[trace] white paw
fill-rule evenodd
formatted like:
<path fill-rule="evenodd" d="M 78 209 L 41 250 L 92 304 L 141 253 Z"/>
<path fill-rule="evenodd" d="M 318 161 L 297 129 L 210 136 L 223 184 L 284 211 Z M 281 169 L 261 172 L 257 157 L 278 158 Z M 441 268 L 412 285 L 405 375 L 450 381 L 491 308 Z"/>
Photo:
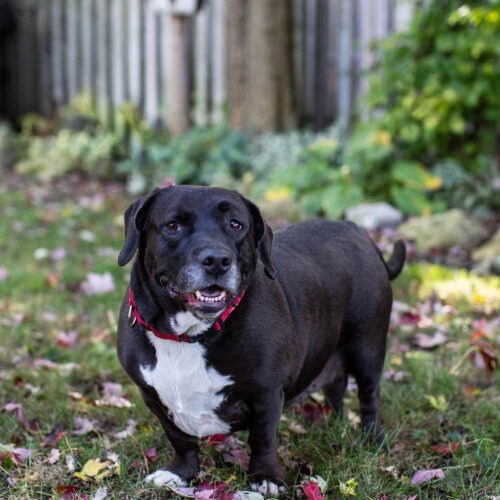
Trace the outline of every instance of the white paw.
<path fill-rule="evenodd" d="M 280 492 L 285 490 L 284 486 L 279 486 L 271 481 L 265 480 L 259 483 L 252 483 L 251 486 L 252 490 L 258 492 L 266 497 L 271 496 L 278 496 Z"/>
<path fill-rule="evenodd" d="M 172 486 L 178 486 L 182 487 L 187 485 L 186 481 L 176 474 L 170 471 L 166 470 L 157 470 L 157 471 L 148 475 L 145 479 L 145 483 L 152 483 L 157 486 L 171 485 Z"/>

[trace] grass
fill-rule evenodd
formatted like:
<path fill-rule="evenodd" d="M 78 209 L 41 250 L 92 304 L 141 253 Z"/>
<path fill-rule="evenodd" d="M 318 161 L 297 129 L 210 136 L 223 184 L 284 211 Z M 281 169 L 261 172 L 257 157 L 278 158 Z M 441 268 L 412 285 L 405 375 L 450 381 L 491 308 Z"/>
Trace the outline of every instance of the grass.
<path fill-rule="evenodd" d="M 117 267 L 116 257 L 122 243 L 122 213 L 130 201 L 120 187 L 68 179 L 51 187 L 8 177 L 0 188 L 0 275 L 0 383 L 0 498 L 59 498 L 68 493 L 79 499 L 96 495 L 100 488 L 107 487 L 108 498 L 175 498 L 171 493 L 145 484 L 142 479 L 170 456 L 170 448 L 158 425 L 120 367 L 115 354 L 115 332 L 117 313 L 130 270 Z M 292 484 L 286 498 L 296 497 L 305 474 L 321 475 L 327 482 L 326 498 L 492 498 L 500 496 L 499 413 L 498 373 L 495 369 L 495 313 L 498 309 L 498 279 L 472 277 L 464 272 L 413 263 L 394 285 L 396 299 L 412 309 L 394 316 L 382 393 L 382 413 L 389 449 L 363 443 L 356 422 L 357 403 L 354 391 L 348 393 L 345 418 L 336 419 L 305 411 L 303 407 L 287 410 L 280 430 L 280 453 Z M 226 482 L 232 490 L 249 489 L 244 469 L 239 464 L 228 464 L 213 447 L 201 446 L 205 480 Z M 89 272 L 111 274 L 117 290 L 94 296 L 83 294 L 81 287 Z M 120 384 L 132 407 L 98 406 L 95 402 L 104 398 L 108 382 Z M 73 460 L 76 473 L 97 457 L 108 462 L 103 479 L 78 479 L 67 465 Z M 425 332 L 432 336 L 438 330 L 448 340 L 430 349 L 417 349 L 413 344 L 414 333 Z M 410 480 L 418 469 L 442 469 L 445 477 L 414 486 Z M 132 418 L 136 421 L 135 432 L 122 440 L 114 436 L 128 426 Z M 78 417 L 94 423 L 92 430 L 79 435 Z M 24 461 L 5 448 L 33 450 Z M 60 333 L 76 332 L 77 340 L 66 345 Z M 300 423 L 307 433 L 299 434 L 291 423 Z M 17 403 L 21 412 L 9 409 L 8 403 Z M 51 449 L 60 453 L 52 464 Z"/>

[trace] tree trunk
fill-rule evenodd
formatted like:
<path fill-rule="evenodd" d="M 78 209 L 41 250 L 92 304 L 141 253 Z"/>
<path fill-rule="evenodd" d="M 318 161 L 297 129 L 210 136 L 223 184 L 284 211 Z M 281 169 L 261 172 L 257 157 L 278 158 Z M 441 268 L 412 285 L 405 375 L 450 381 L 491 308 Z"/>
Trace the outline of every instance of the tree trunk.
<path fill-rule="evenodd" d="M 229 123 L 233 128 L 254 133 L 286 129 L 293 125 L 293 88 L 292 47 L 292 0 L 228 0 L 228 36 L 227 40 L 228 56 L 228 105 Z"/>

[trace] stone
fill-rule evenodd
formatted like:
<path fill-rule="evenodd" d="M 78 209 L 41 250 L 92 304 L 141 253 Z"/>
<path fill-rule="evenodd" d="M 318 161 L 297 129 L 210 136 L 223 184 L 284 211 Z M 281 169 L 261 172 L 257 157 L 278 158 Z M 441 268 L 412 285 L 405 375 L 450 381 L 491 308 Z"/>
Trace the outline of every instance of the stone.
<path fill-rule="evenodd" d="M 435 248 L 443 250 L 447 250 L 454 246 L 459 246 L 466 249 L 471 249 L 475 247 L 488 237 L 488 233 L 486 229 L 479 221 L 472 217 L 467 215 L 461 209 L 454 209 L 449 211 L 432 215 L 412 218 L 407 221 L 400 226 L 398 232 L 402 237 L 413 241 L 418 251 L 425 253 Z"/>
<path fill-rule="evenodd" d="M 346 219 L 351 221 L 368 230 L 377 229 L 387 227 L 396 227 L 401 223 L 403 218 L 401 212 L 391 205 L 381 201 L 380 203 L 364 204 L 349 208 L 346 212 Z"/>
<path fill-rule="evenodd" d="M 500 275 L 500 232 L 498 229 L 492 239 L 479 247 L 471 254 L 474 262 L 474 268 L 481 274 L 494 273 L 492 274 Z"/>

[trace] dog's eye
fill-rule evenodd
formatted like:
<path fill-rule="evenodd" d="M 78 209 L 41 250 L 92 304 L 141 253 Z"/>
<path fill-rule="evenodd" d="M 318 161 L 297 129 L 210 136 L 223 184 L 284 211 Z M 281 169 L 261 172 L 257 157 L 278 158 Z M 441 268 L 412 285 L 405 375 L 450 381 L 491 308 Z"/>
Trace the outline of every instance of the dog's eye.
<path fill-rule="evenodd" d="M 176 232 L 180 230 L 180 224 L 176 221 L 171 221 L 171 222 L 164 224 L 162 228 L 163 229 L 169 232 Z"/>
<path fill-rule="evenodd" d="M 230 224 L 231 229 L 232 229 L 236 231 L 241 231 L 243 228 L 243 224 L 239 222 L 239 221 L 235 219 L 231 219 Z"/>

